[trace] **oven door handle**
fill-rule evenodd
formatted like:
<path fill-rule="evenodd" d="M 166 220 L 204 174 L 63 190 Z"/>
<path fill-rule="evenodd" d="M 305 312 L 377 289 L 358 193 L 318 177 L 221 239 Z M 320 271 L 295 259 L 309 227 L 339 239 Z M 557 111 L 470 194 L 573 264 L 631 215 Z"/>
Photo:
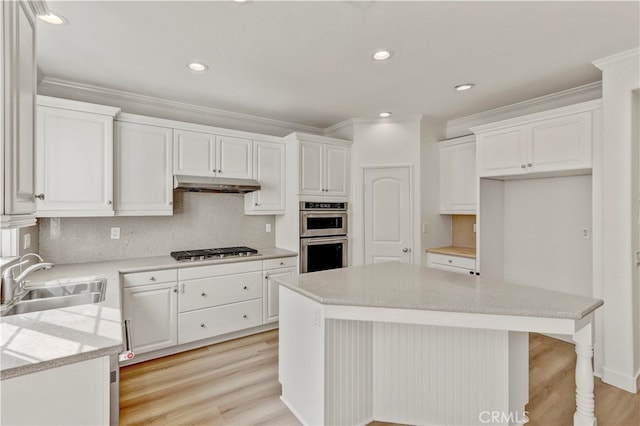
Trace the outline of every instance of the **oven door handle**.
<path fill-rule="evenodd" d="M 331 243 L 344 241 L 348 241 L 348 239 L 345 235 L 345 237 L 340 237 L 314 238 L 301 238 L 301 241 L 306 245 L 314 245 L 318 244 Z"/>

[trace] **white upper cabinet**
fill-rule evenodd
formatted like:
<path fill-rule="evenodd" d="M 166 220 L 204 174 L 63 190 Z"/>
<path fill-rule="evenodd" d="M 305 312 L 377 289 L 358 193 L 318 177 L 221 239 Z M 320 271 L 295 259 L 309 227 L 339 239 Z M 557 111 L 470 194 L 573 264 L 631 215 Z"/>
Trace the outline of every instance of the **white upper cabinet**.
<path fill-rule="evenodd" d="M 600 119 L 601 101 L 591 101 L 583 103 L 473 128 L 477 136 L 477 158 L 478 176 L 483 177 L 505 177 L 533 173 L 543 173 L 548 174 L 572 172 L 588 172 L 592 167 L 592 150 L 595 128 Z"/>
<path fill-rule="evenodd" d="M 261 189 L 245 195 L 245 214 L 285 214 L 285 145 L 282 143 L 257 140 L 253 142 L 253 177 L 261 184 Z"/>
<path fill-rule="evenodd" d="M 2 63 L 3 68 L 1 85 L 2 101 L 5 107 L 1 109 L 2 131 L 2 153 L 0 157 L 3 167 L 0 185 L 4 187 L 4 196 L 0 198 L 0 210 L 3 228 L 36 224 L 34 214 L 36 209 L 34 197 L 35 189 L 34 165 L 35 109 L 36 83 L 36 59 L 35 54 L 36 26 L 33 9 L 27 1 L 10 1 L 0 4 L 0 20 L 2 24 L 0 38 L 2 46 Z"/>
<path fill-rule="evenodd" d="M 172 215 L 173 211 L 172 162 L 173 158 L 172 141 L 173 129 L 132 122 L 117 121 L 115 125 L 115 205 L 116 215 L 135 216 Z M 134 121 L 135 116 L 125 115 Z"/>
<path fill-rule="evenodd" d="M 252 178 L 252 140 L 249 139 L 183 130 L 176 130 L 174 132 L 174 174 L 179 175 L 206 176 L 214 176 L 230 178 Z"/>
<path fill-rule="evenodd" d="M 37 215 L 43 217 L 76 216 L 114 216 L 113 201 L 113 119 L 120 109 L 105 106 L 53 98 L 38 95 L 36 153 L 36 199 Z"/>
<path fill-rule="evenodd" d="M 252 178 L 252 140 L 241 138 L 225 136 L 217 136 L 216 145 L 217 143 L 217 153 L 218 163 L 217 174 L 219 177 L 232 178 L 241 178 L 248 179 Z"/>
<path fill-rule="evenodd" d="M 440 213 L 447 214 L 475 214 L 477 194 L 476 161 L 475 136 L 466 136 L 458 138 L 440 142 L 439 146 L 440 156 Z"/>
<path fill-rule="evenodd" d="M 300 170 L 299 195 L 333 196 L 344 197 L 349 196 L 350 151 L 350 147 L 336 144 L 305 140 L 301 140 L 299 151 Z"/>
<path fill-rule="evenodd" d="M 215 176 L 217 170 L 216 159 L 216 150 L 215 135 L 204 133 L 182 130 L 174 130 L 174 174 L 179 175 L 206 176 Z"/>

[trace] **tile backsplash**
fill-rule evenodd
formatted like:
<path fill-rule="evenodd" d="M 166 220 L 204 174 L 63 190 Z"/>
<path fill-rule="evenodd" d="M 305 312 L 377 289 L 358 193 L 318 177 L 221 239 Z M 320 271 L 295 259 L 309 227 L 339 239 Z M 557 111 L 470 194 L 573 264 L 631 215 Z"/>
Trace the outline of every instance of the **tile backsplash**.
<path fill-rule="evenodd" d="M 469 248 L 476 248 L 476 232 L 474 232 L 474 226 L 476 223 L 476 215 L 452 215 L 452 244 L 453 246 Z"/>
<path fill-rule="evenodd" d="M 271 229 L 275 231 L 274 216 L 244 216 L 244 197 L 239 194 L 215 194 L 180 192 L 174 192 L 174 216 L 142 217 L 46 218 L 39 219 L 39 245 L 40 253 L 45 259 L 54 263 L 72 263 L 167 255 L 172 251 L 205 248 L 241 245 L 253 247 L 271 247 L 275 245 L 275 232 L 265 232 L 266 224 L 271 224 Z M 120 239 L 110 239 L 112 227 L 120 228 Z"/>

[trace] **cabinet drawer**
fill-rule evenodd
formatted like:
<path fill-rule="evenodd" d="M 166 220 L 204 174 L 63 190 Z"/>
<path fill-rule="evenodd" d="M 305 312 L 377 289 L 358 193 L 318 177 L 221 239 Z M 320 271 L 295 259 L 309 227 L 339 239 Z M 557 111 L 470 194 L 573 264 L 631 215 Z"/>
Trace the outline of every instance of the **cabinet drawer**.
<path fill-rule="evenodd" d="M 143 285 L 155 284 L 169 282 L 175 282 L 177 279 L 177 272 L 174 268 L 170 270 L 164 270 L 124 274 L 123 277 L 124 287 L 133 287 Z"/>
<path fill-rule="evenodd" d="M 178 325 L 178 343 L 182 344 L 240 330 L 257 326 L 262 324 L 262 299 L 248 301 L 179 314 Z"/>
<path fill-rule="evenodd" d="M 435 253 L 428 253 L 428 261 L 434 264 L 468 269 L 469 270 L 475 270 L 475 259 L 471 258 L 446 255 Z"/>
<path fill-rule="evenodd" d="M 183 312 L 254 299 L 262 297 L 262 272 L 252 272 L 252 273 L 214 277 L 209 277 L 201 279 L 182 281 L 180 283 L 179 311 Z"/>
<path fill-rule="evenodd" d="M 283 268 L 292 267 L 297 267 L 297 257 L 289 257 L 272 259 L 268 259 L 263 261 L 263 269 L 266 270 Z"/>
<path fill-rule="evenodd" d="M 243 262 L 224 264 L 190 267 L 183 268 L 178 271 L 178 278 L 180 281 L 184 280 L 195 279 L 234 274 L 238 274 L 250 272 L 255 272 L 262 271 L 262 261 L 246 261 L 248 262 Z"/>

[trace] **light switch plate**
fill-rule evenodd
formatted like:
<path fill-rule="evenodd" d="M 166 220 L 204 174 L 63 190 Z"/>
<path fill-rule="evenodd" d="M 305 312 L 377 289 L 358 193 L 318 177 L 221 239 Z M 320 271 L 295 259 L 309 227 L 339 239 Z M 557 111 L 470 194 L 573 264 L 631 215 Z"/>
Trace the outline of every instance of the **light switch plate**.
<path fill-rule="evenodd" d="M 113 239 L 120 239 L 120 227 L 111 227 L 110 234 L 110 238 Z"/>

